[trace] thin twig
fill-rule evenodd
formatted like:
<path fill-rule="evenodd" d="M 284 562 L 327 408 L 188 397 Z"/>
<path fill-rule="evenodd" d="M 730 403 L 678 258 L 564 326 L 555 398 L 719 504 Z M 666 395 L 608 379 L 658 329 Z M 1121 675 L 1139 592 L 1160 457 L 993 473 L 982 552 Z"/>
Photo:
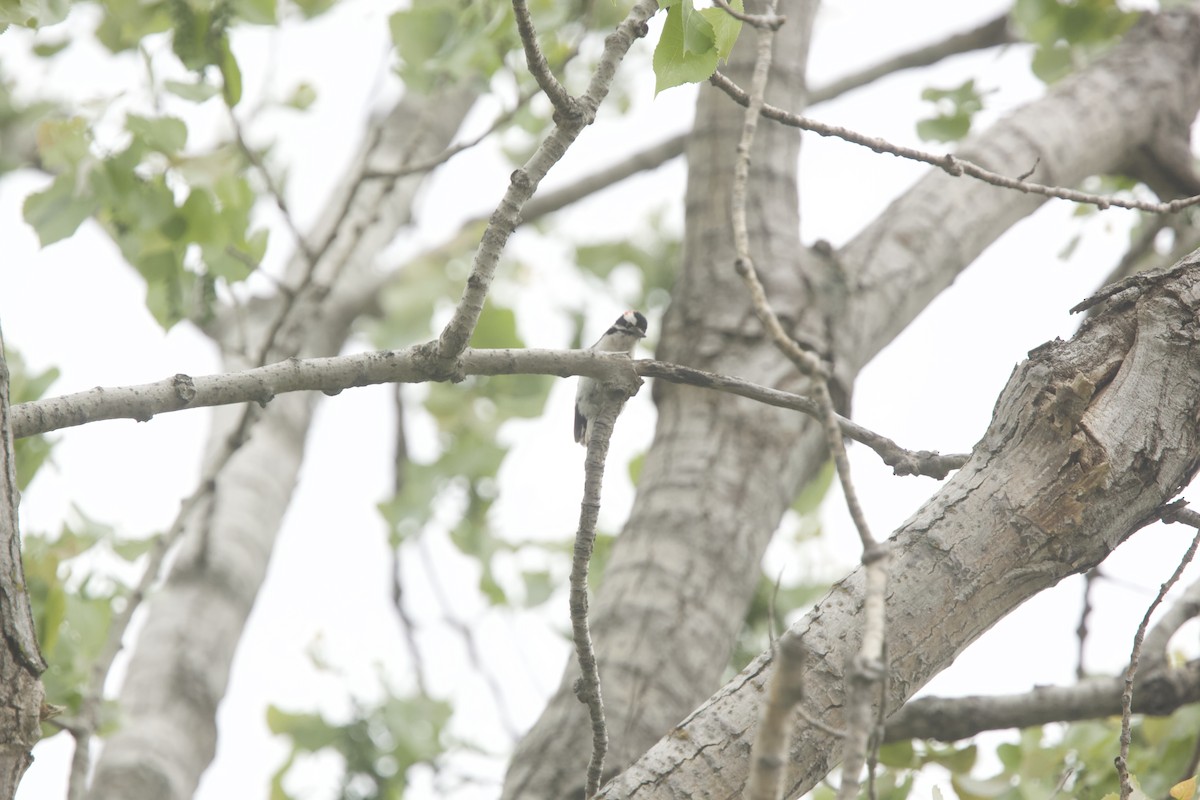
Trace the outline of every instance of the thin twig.
<path fill-rule="evenodd" d="M 189 520 L 204 501 L 215 502 L 217 476 L 245 441 L 245 437 L 231 436 L 225 440 L 224 447 L 202 477 L 195 491 L 182 501 L 179 511 L 170 528 L 156 538 L 148 553 L 146 564 L 137 584 L 126 598 L 123 606 L 113 617 L 102 648 L 91 667 L 79 709 L 69 729 L 75 739 L 75 748 L 72 758 L 67 795 L 68 800 L 82 800 L 87 794 L 87 782 L 91 764 L 91 741 L 100 723 L 99 712 L 103 697 L 103 690 L 113 663 L 123 647 L 124 637 L 135 613 L 147 597 L 153 585 L 158 579 L 167 556 L 182 537 Z"/>
<path fill-rule="evenodd" d="M 471 626 L 457 617 L 449 597 L 439 579 L 438 564 L 426 540 L 426 535 L 415 536 L 418 555 L 422 561 L 425 577 L 441 611 L 442 623 L 458 634 L 464 645 L 470 666 L 484 679 L 506 733 L 512 744 L 519 740 L 522 728 L 516 724 L 515 718 L 508 704 L 507 695 L 492 670 L 488 669 Z"/>
<path fill-rule="evenodd" d="M 778 30 L 786 21 L 786 17 L 772 13 L 759 15 L 740 12 L 730 6 L 727 0 L 714 0 L 714 3 L 732 17 L 755 28 L 767 28 L 773 31 Z"/>
<path fill-rule="evenodd" d="M 885 622 L 885 595 L 890 555 L 888 548 L 877 544 L 869 529 L 853 483 L 834 404 L 828 387 L 829 369 L 816 355 L 802 348 L 784 329 L 768 300 L 751 256 L 746 213 L 748 181 L 752 148 L 770 69 L 774 30 L 768 25 L 757 27 L 757 51 L 737 154 L 731 197 L 733 234 L 736 256 L 735 268 L 746 284 L 756 313 L 775 345 L 802 373 L 810 376 L 827 443 L 835 462 L 849 512 L 858 532 L 863 550 L 862 562 L 866 570 L 862 641 L 859 652 L 847 671 L 845 693 L 846 734 L 844 738 L 842 778 L 838 793 L 839 800 L 853 800 L 858 794 L 861 773 L 874 726 L 872 711 L 873 688 L 886 672 L 883 662 Z M 775 1 L 767 0 L 766 16 L 774 15 Z"/>
<path fill-rule="evenodd" d="M 416 637 L 416 626 L 403 601 L 403 585 L 401 577 L 401 542 L 391 541 L 388 547 L 390 558 L 390 573 L 392 584 L 392 603 L 397 615 L 403 637 L 413 661 L 413 672 L 418 691 L 423 696 L 429 696 L 428 683 L 425 677 L 424 663 Z M 395 410 L 396 432 L 393 462 L 393 496 L 398 498 L 404 491 L 409 458 L 405 428 L 403 392 L 402 384 L 394 384 L 393 405 Z"/>
<path fill-rule="evenodd" d="M 291 212 L 285 197 L 261 158 L 248 144 L 241 124 L 232 107 L 227 105 L 226 109 L 232 126 L 234 137 L 239 149 L 250 164 L 259 172 L 270 195 L 280 212 L 299 249 L 310 264 L 315 263 L 316 255 L 297 225 Z"/>
<path fill-rule="evenodd" d="M 513 107 L 501 112 L 482 133 L 470 139 L 448 146 L 444 150 L 425 159 L 406 163 L 397 170 L 383 170 L 365 169 L 361 176 L 366 179 L 397 179 L 432 170 L 465 151 L 475 147 L 513 119 L 528 103 L 535 93 L 526 91 L 521 93 Z"/>
<path fill-rule="evenodd" d="M 647 21 L 658 9 L 657 0 L 639 0 L 630 10 L 625 18 L 605 40 L 605 46 L 585 93 L 576 102 L 580 112 L 574 116 L 556 115 L 554 130 L 548 135 L 525 165 L 512 173 L 508 188 L 489 220 L 474 257 L 470 274 L 452 316 L 439 337 L 436 356 L 444 362 L 453 361 L 466 349 L 480 316 L 502 252 L 508 239 L 519 223 L 523 206 L 533 195 L 538 185 L 552 167 L 560 160 L 582 131 L 594 118 L 597 108 L 608 94 L 618 66 L 635 41 L 648 33 Z"/>
<path fill-rule="evenodd" d="M 528 69 L 555 108 L 556 115 L 565 118 L 576 118 L 582 113 L 579 104 L 561 84 L 553 74 L 547 61 L 541 50 L 537 35 L 526 0 L 512 0 L 515 22 L 523 45 Z"/>
<path fill-rule="evenodd" d="M 1076 631 L 1077 649 L 1077 656 L 1076 679 L 1081 681 L 1086 677 L 1085 660 L 1085 648 L 1088 635 L 1088 619 L 1092 610 L 1091 599 L 1091 592 L 1096 581 L 1101 576 L 1098 566 L 1087 571 L 1084 577 L 1084 589 L 1079 620 Z"/>
<path fill-rule="evenodd" d="M 586 773 L 585 799 L 593 797 L 599 789 L 608 745 L 608 736 L 599 671 L 589 625 L 588 574 L 595 541 L 605 463 L 613 426 L 623 403 L 637 389 L 636 384 L 605 384 L 605 398 L 597 415 L 591 422 L 585 461 L 585 474 L 579 521 L 574 543 L 569 581 L 569 602 L 572 633 L 580 674 L 574 686 L 576 697 L 588 707 L 592 734 L 592 749 Z"/>
<path fill-rule="evenodd" d="M 956 177 L 966 175 L 999 187 L 1096 206 L 1102 210 L 1113 207 L 1141 210 L 1158 214 L 1174 213 L 1185 208 L 1200 204 L 1200 195 L 1158 203 L 1085 193 L 1062 187 L 1039 184 L 1015 179 L 986 169 L 974 163 L 948 153 L 940 155 L 895 144 L 880 138 L 868 136 L 840 126 L 827 124 L 763 103 L 760 115 L 786 125 L 810 131 L 821 136 L 839 138 L 848 142 L 866 147 L 877 153 L 886 153 L 935 166 Z M 711 84 L 725 92 L 736 102 L 744 106 L 748 105 L 751 96 L 718 70 L 709 80 Z"/>
<path fill-rule="evenodd" d="M 1143 641 L 1151 615 L 1194 557 L 1200 542 L 1200 515 L 1189 509 L 1177 507 L 1162 515 L 1162 520 L 1167 523 L 1180 522 L 1196 527 L 1196 533 L 1191 544 L 1171 576 L 1161 587 L 1154 600 L 1147 609 L 1135 635 L 1128 668 L 1125 673 L 1122 704 L 1120 744 L 1119 756 L 1114 760 L 1118 772 L 1121 800 L 1128 800 L 1133 791 L 1128 768 L 1128 756 L 1131 739 L 1131 724 L 1134 680 L 1136 675 Z"/>

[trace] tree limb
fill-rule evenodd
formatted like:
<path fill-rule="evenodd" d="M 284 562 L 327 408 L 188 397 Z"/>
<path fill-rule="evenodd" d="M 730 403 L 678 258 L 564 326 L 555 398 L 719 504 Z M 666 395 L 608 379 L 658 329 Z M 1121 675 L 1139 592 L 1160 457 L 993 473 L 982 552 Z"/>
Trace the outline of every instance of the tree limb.
<path fill-rule="evenodd" d="M 1146 291 L 1134 303 L 1108 308 L 1084 324 L 1073 340 L 1039 346 L 1014 372 L 997 403 L 990 427 L 966 465 L 892 537 L 894 555 L 888 604 L 890 690 L 886 707 L 893 711 L 988 628 L 1029 597 L 1067 576 L 1091 569 L 1195 476 L 1200 460 L 1200 340 L 1186 334 L 1200 309 L 1200 252 L 1196 252 L 1185 269 Z M 703 785 L 714 795 L 739 794 L 747 778 L 747 761 L 738 755 L 756 726 L 757 706 L 772 657 L 765 653 L 604 789 L 603 797 L 639 798 L 685 796 Z M 859 568 L 791 629 L 815 656 L 805 675 L 806 696 L 814 699 L 809 711 L 836 726 L 845 709 L 845 662 L 856 650 L 863 595 L 863 570 Z M 833 762 L 833 744 L 824 732 L 802 727 L 793 739 L 787 795 L 801 794 L 826 775 Z"/>

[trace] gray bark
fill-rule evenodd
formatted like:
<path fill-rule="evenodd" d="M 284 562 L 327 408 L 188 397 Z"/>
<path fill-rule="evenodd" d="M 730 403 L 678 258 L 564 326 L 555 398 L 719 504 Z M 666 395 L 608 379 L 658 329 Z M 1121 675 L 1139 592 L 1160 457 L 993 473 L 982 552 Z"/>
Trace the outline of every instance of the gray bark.
<path fill-rule="evenodd" d="M 315 403 L 311 395 L 294 394 L 275 398 L 252 425 L 249 438 L 221 469 L 209 496 L 187 522 L 181 548 L 163 585 L 150 599 L 146 624 L 137 641 L 120 695 L 122 726 L 108 739 L 99 760 L 90 796 L 99 800 L 180 800 L 191 797 L 216 748 L 215 713 L 228 684 L 230 663 L 267 568 L 280 523 L 294 488 Z M 225 369 L 244 369 L 247 354 L 261 353 L 268 331 L 274 331 L 268 361 L 288 357 L 334 355 L 340 350 L 353 320 L 363 311 L 364 289 L 375 285 L 374 257 L 408 221 L 421 175 L 398 180 L 362 177 L 364 171 L 395 171 L 405 162 L 434 156 L 449 142 L 476 96 L 457 91 L 429 97 L 409 95 L 386 118 L 374 122 L 345 183 L 340 186 L 312 237 L 316 262 L 297 256 L 288 267 L 289 283 L 301 289 L 282 326 L 275 324 L 282 310 L 279 300 L 254 304 L 210 330 L 226 352 Z M 226 446 L 244 410 L 233 406 L 217 413 L 207 449 L 209 464 Z"/>
<path fill-rule="evenodd" d="M 1193 478 L 1200 463 L 1200 334 L 1195 323 L 1200 309 L 1200 254 L 1198 250 L 1182 268 L 1150 289 L 1115 298 L 1110 308 L 1087 322 L 1070 342 L 1055 341 L 1038 348 L 1017 368 L 1000 397 L 991 424 L 968 463 L 892 537 L 893 557 L 888 596 L 889 711 L 893 711 L 980 635 L 1034 593 L 1096 565 Z M 608 787 L 601 797 L 626 798 L 739 797 L 746 779 L 749 748 L 772 658 L 764 653 Z M 842 720 L 844 667 L 858 647 L 862 600 L 862 569 L 837 584 L 793 629 L 812 656 L 805 669 L 805 705 L 809 715 L 837 728 Z M 824 732 L 799 722 L 791 743 L 786 797 L 811 789 L 836 762 L 837 744 Z"/>
<path fill-rule="evenodd" d="M 702 716 L 713 728 L 673 727 L 714 690 L 741 624 L 765 546 L 796 491 L 826 459 L 825 445 L 814 423 L 746 402 L 672 386 L 655 385 L 660 415 L 655 440 L 644 464 L 638 495 L 595 600 L 594 627 L 613 745 L 610 763 L 616 770 L 663 735 L 667 736 L 603 794 L 731 795 L 740 790 L 758 706 L 758 683 L 745 677 L 763 669 L 763 659 L 713 697 Z M 834 258 L 840 270 L 823 270 L 820 258 L 802 256 L 796 236 L 795 140 L 772 125 L 761 125 L 751 182 L 754 257 L 776 309 L 799 338 L 827 351 L 845 395 L 859 370 L 996 238 L 1045 200 L 934 171 L 907 193 Z M 962 147 L 962 155 L 996 171 L 1020 174 L 1039 161 L 1034 180 L 1071 186 L 1090 175 L 1114 171 L 1131 149 L 1151 140 L 1162 119 L 1195 118 L 1200 84 L 1194 78 L 1200 56 L 1200 13 L 1193 9 L 1151 17 L 1110 55 Z M 662 337 L 660 357 L 803 393 L 805 384 L 763 338 L 733 271 L 728 201 L 740 109 L 711 90 L 702 90 L 695 132 L 690 136 L 685 256 Z M 559 691 L 514 758 L 506 786 L 507 797 L 565 797 L 577 790 L 586 760 L 586 726 L 570 688 L 575 672 L 570 664 Z M 940 652 L 926 660 L 923 642 L 889 641 L 896 691 L 910 693 L 995 620 L 969 619 L 944 631 Z M 768 102 L 793 110 L 803 108 L 798 89 L 811 9 L 783 3 L 789 22 L 780 32 Z M 1128 532 L 1128 526 L 1078 544 L 1062 541 L 1071 558 L 1044 559 L 1046 570 L 1015 581 L 1023 599 L 1107 552 Z M 810 618 L 825 639 L 813 651 L 834 653 L 855 641 L 853 579 Z M 893 596 L 920 592 L 934 552 L 908 548 L 894 568 Z M 806 765 L 791 783 L 798 792 L 831 767 L 830 742 L 810 738 L 792 753 Z M 974 594 L 1007 610 L 1020 602 L 1006 593 L 1012 566 L 992 559 Z M 995 523 L 997 512 L 980 496 L 981 519 L 968 518 L 959 511 L 975 491 L 962 476 L 954 484 L 961 504 L 949 513 L 968 527 Z M 893 598 L 890 614 L 911 614 L 925 633 L 945 609 L 923 604 L 899 611 Z M 826 670 L 828 699 L 837 697 L 841 664 L 828 658 L 811 669 Z M 1166 494 L 1151 485 L 1125 498 L 1143 512 Z M 972 539 L 976 557 L 993 558 L 988 540 Z M 744 86 L 745 50 L 729 73 Z M 1092 520 L 1091 510 L 1076 503 L 1071 510 Z M 983 472 L 978 463 L 964 476 Z"/>
<path fill-rule="evenodd" d="M 0 798 L 14 798 L 19 783 L 33 759 L 31 751 L 39 739 L 44 696 L 40 675 L 47 668 L 38 645 L 28 591 L 25 581 L 21 557 L 18 518 L 19 491 L 17 481 L 9 400 L 10 376 L 4 353 L 3 338 L 0 334 L 0 627 L 3 631 L 3 642 L 0 648 Z"/>
<path fill-rule="evenodd" d="M 627 765 L 717 687 L 758 577 L 761 554 L 796 488 L 824 463 L 822 432 L 803 417 L 743 399 L 661 383 L 653 387 L 659 415 L 656 437 L 644 464 L 638 495 L 592 606 L 592 629 L 597 648 L 610 742 L 606 771 L 609 776 Z M 702 89 L 694 131 L 688 140 L 687 228 L 682 269 L 673 294 L 656 357 L 804 394 L 807 383 L 764 341 L 746 290 L 733 269 L 729 187 L 744 111 L 715 90 Z M 820 341 L 824 327 L 808 285 L 820 262 L 803 258 L 799 238 L 797 167 L 798 132 L 765 122 L 760 124 L 753 148 L 747 202 L 753 259 L 781 317 L 806 340 Z M 586 714 L 571 690 L 579 669 L 571 662 L 548 709 L 517 749 L 506 780 L 505 798 L 565 797 L 580 793 L 590 747 Z M 767 102 L 795 109 L 804 106 L 804 68 L 815 2 L 781 7 L 789 19 L 776 38 Z M 753 65 L 754 35 L 744 32 L 727 70 L 737 81 L 746 80 Z"/>

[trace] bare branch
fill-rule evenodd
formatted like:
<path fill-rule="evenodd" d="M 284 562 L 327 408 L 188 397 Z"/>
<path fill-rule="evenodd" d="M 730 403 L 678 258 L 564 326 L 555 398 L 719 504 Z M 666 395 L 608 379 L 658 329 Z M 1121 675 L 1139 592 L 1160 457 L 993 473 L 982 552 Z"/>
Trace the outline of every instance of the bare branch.
<path fill-rule="evenodd" d="M 548 171 L 558 162 L 585 127 L 592 121 L 599 105 L 607 95 L 617 67 L 635 41 L 648 32 L 646 22 L 658 8 L 655 0 L 639 0 L 612 34 L 606 38 L 604 50 L 585 94 L 577 102 L 581 112 L 573 117 L 558 116 L 554 130 L 542 143 L 526 164 L 513 172 L 508 189 L 490 219 L 476 253 L 471 272 L 453 316 L 439 338 L 437 356 L 444 361 L 454 360 L 465 350 L 479 318 L 502 251 L 509 237 L 519 223 L 522 209 Z"/>
<path fill-rule="evenodd" d="M 1009 31 L 1007 13 L 1003 13 L 973 29 L 952 35 L 939 42 L 921 47 L 871 66 L 816 89 L 809 94 L 808 100 L 810 104 L 819 103 L 869 84 L 883 77 L 899 71 L 935 64 L 950 56 L 1010 43 L 1016 41 Z"/>
<path fill-rule="evenodd" d="M 524 49 L 529 70 L 554 107 L 556 119 L 561 116 L 564 120 L 576 119 L 583 113 L 579 103 L 570 95 L 553 74 L 547 61 L 541 50 L 526 0 L 512 0 L 515 21 Z"/>
<path fill-rule="evenodd" d="M 1182 502 L 1177 502 L 1165 508 L 1160 515 L 1163 521 L 1168 523 L 1179 522 L 1195 526 L 1196 533 L 1189 548 L 1168 580 L 1162 584 L 1158 593 L 1147 609 L 1136 631 L 1128 667 L 1125 673 L 1122 696 L 1120 750 L 1115 762 L 1119 779 L 1121 800 L 1127 800 L 1132 795 L 1133 789 L 1128 768 L 1128 757 L 1131 740 L 1131 724 L 1134 682 L 1138 668 L 1142 646 L 1151 615 L 1194 557 L 1200 544 L 1200 515 L 1182 507 Z"/>
<path fill-rule="evenodd" d="M 715 0 L 715 4 L 735 19 L 759 29 L 765 28 L 774 31 L 786 23 L 786 17 L 774 14 L 774 4 L 771 4 L 771 11 L 765 14 L 757 15 L 740 12 L 730 6 L 727 0 Z"/>
<path fill-rule="evenodd" d="M 446 375 L 430 367 L 429 361 L 418 359 L 419 348 L 314 359 L 294 359 L 240 372 L 194 377 L 181 374 L 152 384 L 103 388 L 13 406 L 13 427 L 15 439 L 103 420 L 130 419 L 146 422 L 161 413 L 239 403 L 267 404 L 276 395 L 297 391 L 321 391 L 332 396 L 347 388 L 393 382 L 418 382 L 446 379 Z M 630 368 L 629 362 L 588 351 L 516 349 L 467 350 L 460 360 L 461 372 L 448 377 L 542 374 L 563 377 L 575 375 L 604 378 Z M 820 418 L 820 405 L 810 398 L 690 367 L 652 360 L 634 360 L 631 368 L 636 374 L 738 395 L 770 405 L 794 410 Z M 843 434 L 870 447 L 899 475 L 923 475 L 941 480 L 964 463 L 968 455 L 906 450 L 892 440 L 839 415 L 836 419 Z"/>
<path fill-rule="evenodd" d="M 911 701 L 893 714 L 887 721 L 885 740 L 891 742 L 917 738 L 950 741 L 969 738 L 985 731 L 1029 727 L 1058 722 L 1068 722 L 1116 716 L 1121 713 L 1123 676 L 1089 678 L 1070 686 L 1041 686 L 1022 694 L 991 696 L 944 697 L 925 697 Z M 1200 701 L 1200 659 L 1183 667 L 1143 674 L 1137 679 L 1134 713 L 1164 716 L 1185 705 Z"/>
<path fill-rule="evenodd" d="M 388 541 L 390 560 L 389 572 L 392 584 L 391 597 L 403 637 L 413 661 L 413 673 L 418 692 L 429 697 L 428 682 L 425 677 L 424 661 L 416 637 L 416 624 L 404 603 L 404 589 L 401 577 L 401 541 Z M 402 384 L 394 384 L 393 405 L 395 410 L 396 430 L 393 459 L 393 496 L 400 497 L 405 487 L 409 458 L 405 428 L 403 390 Z"/>
<path fill-rule="evenodd" d="M 586 445 L 584 489 L 574 546 L 569 581 L 569 600 L 573 639 L 581 674 L 574 687 L 575 694 L 588 708 L 592 731 L 592 750 L 587 769 L 585 798 L 592 798 L 600 787 L 608 741 L 599 671 L 588 619 L 588 572 L 594 547 L 605 464 L 610 439 L 616 419 L 626 401 L 638 391 L 643 381 L 634 374 L 628 374 L 621 380 L 602 384 L 600 410 L 590 422 Z"/>
<path fill-rule="evenodd" d="M 886 153 L 935 166 L 956 177 L 967 175 L 993 185 L 1018 191 L 1093 205 L 1103 210 L 1112 207 L 1142 210 L 1158 214 L 1172 213 L 1200 203 L 1200 195 L 1158 203 L 1091 194 L 1061 187 L 1044 185 L 1010 178 L 948 153 L 940 155 L 891 143 L 883 139 L 862 134 L 840 126 L 827 124 L 763 103 L 761 114 L 769 119 L 827 137 L 832 137 L 863 146 L 882 154 Z M 718 71 L 708 80 L 711 84 L 725 92 L 736 102 L 744 106 L 749 105 L 750 95 Z"/>

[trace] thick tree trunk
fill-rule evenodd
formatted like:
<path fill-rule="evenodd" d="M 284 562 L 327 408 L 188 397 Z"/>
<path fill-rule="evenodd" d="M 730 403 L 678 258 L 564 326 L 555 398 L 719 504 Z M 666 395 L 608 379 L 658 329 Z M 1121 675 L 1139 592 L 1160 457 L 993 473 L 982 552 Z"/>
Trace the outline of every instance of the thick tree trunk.
<path fill-rule="evenodd" d="M 817 427 L 796 415 L 682 387 L 655 385 L 660 415 L 654 444 L 647 456 L 635 505 L 595 599 L 594 627 L 617 770 L 669 730 L 715 689 L 758 576 L 762 552 L 796 490 L 825 461 L 826 449 Z M 842 391 L 852 386 L 856 373 L 994 240 L 1045 200 L 934 171 L 833 258 L 838 269 L 821 270 L 821 260 L 799 254 L 795 218 L 795 141 L 771 123 L 759 127 L 751 186 L 754 256 L 773 304 L 797 337 L 828 350 Z M 1151 17 L 1107 58 L 965 145 L 961 154 L 997 171 L 1018 175 L 1037 162 L 1035 181 L 1072 186 L 1087 176 L 1116 170 L 1130 150 L 1150 141 L 1165 119 L 1194 119 L 1200 93 L 1200 13 L 1193 9 Z M 689 179 L 684 264 L 664 329 L 660 357 L 803 393 L 805 385 L 762 337 L 733 270 L 728 201 L 741 110 L 712 90 L 702 89 L 695 131 L 689 141 Z M 570 687 L 577 669 L 570 664 L 559 692 L 514 757 L 505 796 L 561 798 L 578 789 L 586 760 L 588 729 Z M 741 787 L 758 697 L 744 676 L 714 697 L 713 705 L 732 694 L 749 708 L 721 738 L 680 736 L 693 761 L 663 760 L 675 737 L 669 735 L 606 794 L 615 797 L 672 785 L 669 772 L 699 771 L 714 786 Z M 779 10 L 790 18 L 780 33 L 768 102 L 793 110 L 803 108 L 795 82 L 802 67 L 810 11 L 785 2 Z M 833 763 L 827 742 L 809 740 L 808 769 L 793 785 L 808 786 Z M 956 653 L 992 622 L 976 629 L 965 625 L 953 633 Z M 1052 571 L 1027 576 L 1022 584 L 1030 593 L 1052 583 Z M 912 582 L 921 576 L 919 567 L 903 561 L 895 573 Z M 856 622 L 851 618 L 828 637 L 853 640 Z M 1100 553 L 1090 550 L 1064 565 L 1058 577 Z M 1102 538 L 1102 548 L 1114 546 L 1129 528 Z M 744 51 L 729 74 L 742 83 Z M 694 796 L 701 781 L 689 782 L 676 796 Z M 849 603 L 845 591 L 831 597 L 839 609 Z M 943 608 L 920 620 L 927 632 Z M 704 744 L 728 740 L 727 746 L 702 751 Z M 898 688 L 908 690 L 907 673 L 898 673 Z M 919 650 L 899 657 L 922 660 Z M 817 617 L 833 615 L 828 602 Z M 1136 507 L 1154 503 L 1151 492 Z"/>
<path fill-rule="evenodd" d="M 0 649 L 0 798 L 11 799 L 32 760 L 32 749 L 40 737 L 40 725 L 44 696 L 40 675 L 47 668 L 38 647 L 28 592 L 24 581 L 17 511 L 19 496 L 15 466 L 9 402 L 9 375 L 0 334 L 0 495 L 0 624 L 3 630 L 3 645 Z"/>
<path fill-rule="evenodd" d="M 249 440 L 241 445 L 218 475 L 213 489 L 188 520 L 181 549 L 163 586 L 151 597 L 147 622 L 137 641 L 120 697 L 122 726 L 106 742 L 89 796 L 102 800 L 181 800 L 191 797 L 216 748 L 216 708 L 226 690 L 233 655 L 267 569 L 275 538 L 294 488 L 315 403 L 309 395 L 294 394 L 275 398 L 251 427 Z M 407 161 L 428 158 L 444 149 L 476 97 L 472 92 L 458 91 L 437 96 L 408 95 L 388 117 L 372 125 L 357 161 L 330 204 L 312 240 L 319 257 L 314 265 L 298 255 L 289 268 L 289 284 L 302 287 L 285 325 L 274 326 L 282 305 L 277 302 L 250 307 L 245 318 L 212 332 L 229 354 L 262 352 L 266 331 L 275 331 L 268 361 L 289 357 L 333 355 L 340 351 L 354 318 L 363 312 L 363 286 L 376 284 L 373 259 L 408 221 L 421 175 L 398 180 L 362 179 L 364 171 L 394 172 Z M 244 410 L 229 407 L 216 414 L 206 462 L 225 448 Z M 247 367 L 244 357 L 233 355 L 226 360 L 228 370 Z M 250 330 L 248 341 L 228 340 Z"/>
<path fill-rule="evenodd" d="M 998 401 L 991 425 L 967 464 L 894 535 L 888 596 L 889 708 L 892 712 L 979 636 L 1029 597 L 1067 576 L 1093 568 L 1193 478 L 1200 462 L 1200 254 L 1198 250 L 1178 269 L 1146 290 L 1134 289 L 1110 301 L 1110 308 L 1087 322 L 1070 342 L 1055 341 L 1038 348 L 1016 369 Z M 765 653 L 608 787 L 601 796 L 615 798 L 741 797 L 771 661 Z M 859 646 L 863 586 L 861 568 L 836 586 L 793 630 L 801 635 L 807 651 L 804 706 L 809 715 L 835 728 L 841 726 L 845 666 Z M 791 744 L 786 797 L 812 789 L 837 761 L 837 741 L 800 721 Z"/>
<path fill-rule="evenodd" d="M 822 433 L 804 417 L 727 395 L 657 382 L 654 389 L 659 415 L 657 434 L 644 465 L 637 500 L 608 565 L 591 613 L 611 745 L 605 775 L 620 771 L 717 687 L 759 575 L 761 554 L 794 492 L 825 460 Z M 702 87 L 695 128 L 688 140 L 687 228 L 682 269 L 665 323 L 657 357 L 803 393 L 807 384 L 765 341 L 741 279 L 734 271 L 729 188 L 744 111 L 715 90 Z M 794 130 L 763 122 L 753 147 L 747 206 L 753 258 L 780 315 L 807 341 L 822 342 L 825 322 L 809 285 L 821 262 L 803 258 L 799 237 L 797 168 L 800 135 Z M 563 798 L 581 792 L 590 745 L 586 712 L 571 690 L 579 667 L 571 662 L 546 712 L 519 746 L 506 779 L 505 798 Z M 803 108 L 806 58 L 815 3 L 781 3 L 788 20 L 775 41 L 768 101 L 787 108 Z M 737 81 L 747 80 L 754 60 L 754 33 L 747 28 L 736 47 L 728 71 Z"/>

